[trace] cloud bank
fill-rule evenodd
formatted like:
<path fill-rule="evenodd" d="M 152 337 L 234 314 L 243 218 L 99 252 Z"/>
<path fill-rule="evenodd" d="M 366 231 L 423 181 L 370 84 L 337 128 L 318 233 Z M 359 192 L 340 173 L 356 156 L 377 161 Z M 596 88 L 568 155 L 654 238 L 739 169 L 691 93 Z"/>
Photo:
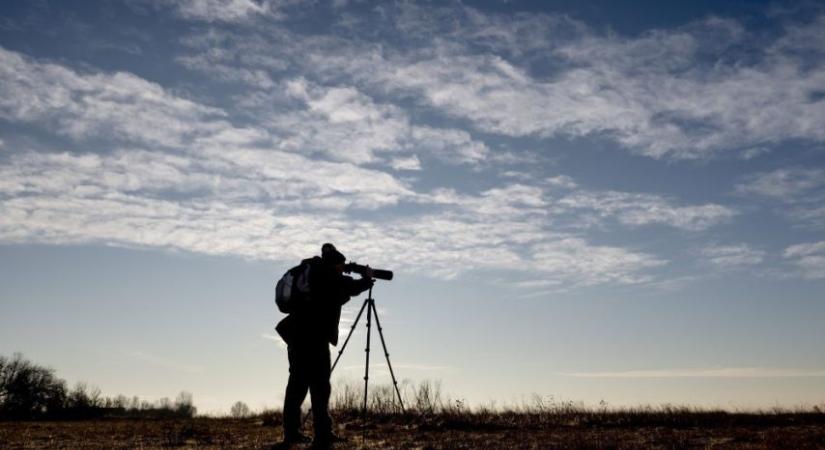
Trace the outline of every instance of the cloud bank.
<path fill-rule="evenodd" d="M 713 17 L 672 29 L 652 30 L 635 37 L 601 33 L 574 19 L 553 15 L 501 15 L 486 13 L 460 5 L 433 7 L 400 4 L 379 6 L 372 14 L 339 23 L 349 39 L 320 35 L 305 36 L 286 29 L 263 33 L 251 26 L 243 36 L 222 35 L 221 42 L 237 53 L 276 55 L 278 60 L 291 62 L 321 83 L 344 79 L 371 92 L 416 98 L 421 106 L 469 124 L 475 131 L 513 137 L 567 138 L 598 137 L 615 142 L 630 152 L 658 159 L 705 159 L 731 153 L 749 158 L 792 138 L 821 143 L 825 140 L 825 99 L 825 71 L 822 67 L 824 15 L 820 13 L 808 21 L 791 23 L 774 33 L 752 31 L 736 20 Z M 203 46 L 212 35 L 190 41 L 205 73 L 218 73 L 230 65 L 223 54 L 215 55 Z M 396 45 L 375 45 L 375 35 L 401 41 Z M 250 62 L 248 69 L 266 69 L 266 63 Z M 371 33 L 360 32 L 369 22 Z"/>
<path fill-rule="evenodd" d="M 673 195 L 591 187 L 567 175 L 537 176 L 529 169 L 553 150 L 555 140 L 593 139 L 613 143 L 616 150 L 667 161 L 722 158 L 728 155 L 756 158 L 788 140 L 825 141 L 825 80 L 822 54 L 821 15 L 771 33 L 756 33 L 735 20 L 714 18 L 630 37 L 604 33 L 564 16 L 484 13 L 459 4 L 424 8 L 409 4 L 383 5 L 360 14 L 335 14 L 328 28 L 308 30 L 288 24 L 289 2 L 190 0 L 149 4 L 199 26 L 186 30 L 174 59 L 182 72 L 209 80 L 204 91 L 166 86 L 126 71 L 107 72 L 34 57 L 0 47 L 0 120 L 34 129 L 42 144 L 32 149 L 4 138 L 0 182 L 0 242 L 85 243 L 153 247 L 288 262 L 316 253 L 320 241 L 347 242 L 347 252 L 378 263 L 447 279 L 474 271 L 511 270 L 544 286 L 648 283 L 654 281 L 670 260 L 647 245 L 620 244 L 605 233 L 687 233 L 695 237 L 736 221 L 743 211 L 716 201 L 687 201 Z M 739 195 L 781 203 L 789 216 L 816 228 L 824 223 L 819 169 L 788 168 L 746 176 L 735 189 Z M 759 265 L 768 255 L 745 244 L 713 244 L 698 253 L 719 268 Z M 780 258 L 799 267 L 804 277 L 818 279 L 818 254 L 789 247 Z M 215 86 L 232 87 L 213 94 Z"/>

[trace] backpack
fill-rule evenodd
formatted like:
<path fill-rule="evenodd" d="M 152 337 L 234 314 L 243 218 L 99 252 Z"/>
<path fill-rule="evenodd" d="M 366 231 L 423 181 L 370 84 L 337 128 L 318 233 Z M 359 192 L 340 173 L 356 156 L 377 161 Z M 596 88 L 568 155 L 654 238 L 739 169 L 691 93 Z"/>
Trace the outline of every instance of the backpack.
<path fill-rule="evenodd" d="M 278 308 L 282 313 L 289 314 L 293 312 L 303 303 L 308 300 L 310 288 L 309 281 L 311 265 L 309 260 L 304 260 L 301 264 L 290 269 L 284 274 L 276 284 L 275 297 L 275 301 Z"/>

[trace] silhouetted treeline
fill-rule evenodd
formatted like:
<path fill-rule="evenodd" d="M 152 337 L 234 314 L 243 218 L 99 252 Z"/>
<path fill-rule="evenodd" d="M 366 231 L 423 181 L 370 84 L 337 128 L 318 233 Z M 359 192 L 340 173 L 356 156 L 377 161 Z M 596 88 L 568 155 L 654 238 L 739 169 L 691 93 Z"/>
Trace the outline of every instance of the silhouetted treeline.
<path fill-rule="evenodd" d="M 99 389 L 80 383 L 68 389 L 66 381 L 57 377 L 52 369 L 35 364 L 16 353 L 10 358 L 0 355 L 0 420 L 36 420 L 40 419 L 59 420 L 84 419 L 106 417 L 131 417 L 154 418 L 191 417 L 197 412 L 192 403 L 192 395 L 187 392 L 181 392 L 174 401 L 164 398 L 156 402 L 149 402 L 135 397 L 129 398 L 125 396 L 103 397 Z"/>

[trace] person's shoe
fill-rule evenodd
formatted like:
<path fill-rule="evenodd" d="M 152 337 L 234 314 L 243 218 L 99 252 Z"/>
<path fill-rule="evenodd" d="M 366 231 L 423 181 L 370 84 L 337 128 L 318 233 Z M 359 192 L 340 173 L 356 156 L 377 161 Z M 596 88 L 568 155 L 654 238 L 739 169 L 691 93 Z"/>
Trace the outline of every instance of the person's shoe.
<path fill-rule="evenodd" d="M 308 443 L 312 440 L 309 437 L 299 432 L 297 433 L 292 433 L 285 435 L 283 442 L 285 444 L 301 444 Z"/>

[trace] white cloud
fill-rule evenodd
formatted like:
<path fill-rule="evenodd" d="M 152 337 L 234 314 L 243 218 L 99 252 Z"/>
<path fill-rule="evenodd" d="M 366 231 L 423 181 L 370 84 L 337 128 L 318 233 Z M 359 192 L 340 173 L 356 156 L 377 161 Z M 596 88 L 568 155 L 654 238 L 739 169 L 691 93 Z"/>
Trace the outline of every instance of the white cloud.
<path fill-rule="evenodd" d="M 571 193 L 557 201 L 562 207 L 577 210 L 590 210 L 602 217 L 615 217 L 620 223 L 631 226 L 637 226 L 657 224 L 663 224 L 686 230 L 695 231 L 702 230 L 731 220 L 736 213 L 731 208 L 716 204 L 709 204 L 694 206 L 676 206 L 670 201 L 660 196 L 649 194 L 640 194 L 612 191 L 586 191 L 582 190 Z"/>
<path fill-rule="evenodd" d="M 394 169 L 397 170 L 416 171 L 421 170 L 421 164 L 419 159 L 414 155 L 412 157 L 404 158 L 398 158 L 394 159 L 390 162 L 390 166 Z"/>
<path fill-rule="evenodd" d="M 825 279 L 825 241 L 814 242 L 798 244 L 787 247 L 784 252 L 783 256 L 791 262 L 796 268 L 798 274 L 803 277 L 809 279 Z"/>
<path fill-rule="evenodd" d="M 257 89 L 269 90 L 275 85 L 277 76 L 289 68 L 289 62 L 275 51 L 267 48 L 271 36 L 247 36 L 240 42 L 234 42 L 238 37 L 238 33 L 211 27 L 209 30 L 197 35 L 184 36 L 181 40 L 186 47 L 198 50 L 194 53 L 181 55 L 175 58 L 175 62 L 190 70 L 203 73 L 214 79 L 227 83 L 245 85 Z M 276 34 L 278 29 L 274 28 L 270 31 Z"/>
<path fill-rule="evenodd" d="M 700 250 L 700 254 L 708 260 L 712 264 L 720 268 L 729 269 L 751 266 L 759 264 L 764 260 L 765 252 L 760 250 L 756 250 L 745 244 L 729 244 L 725 245 L 710 245 L 705 247 Z"/>
<path fill-rule="evenodd" d="M 409 145 L 418 149 L 422 148 L 431 152 L 440 159 L 453 162 L 475 164 L 485 161 L 489 155 L 489 150 L 483 142 L 474 140 L 468 132 L 462 130 L 437 128 L 422 126 L 416 126 L 411 129 L 411 141 Z"/>
<path fill-rule="evenodd" d="M 637 37 L 598 34 L 580 23 L 571 34 L 563 21 L 548 15 L 541 18 L 512 17 L 507 25 L 476 12 L 468 14 L 468 8 L 457 7 L 445 12 L 436 8 L 412 8 L 405 20 L 424 24 L 433 19 L 437 27 L 427 34 L 432 40 L 398 52 L 376 52 L 372 46 L 357 47 L 338 42 L 330 48 L 316 47 L 308 61 L 331 74 L 345 72 L 381 91 L 417 97 L 435 109 L 468 121 L 478 130 L 510 136 L 569 137 L 599 136 L 612 139 L 633 152 L 656 158 L 706 158 L 720 153 L 772 146 L 789 138 L 825 142 L 825 102 L 810 97 L 825 88 L 825 71 L 819 61 L 800 56 L 794 43 L 783 43 L 789 32 L 777 38 L 757 36 L 733 20 L 709 19 L 671 30 L 655 30 Z M 538 36 L 536 41 L 522 44 L 534 59 L 551 62 L 555 71 L 545 76 L 534 76 L 520 53 L 509 49 L 525 34 Z M 796 25 L 793 29 L 816 30 L 821 20 Z M 803 44 L 822 52 L 825 45 L 817 41 Z M 477 51 L 479 35 L 489 51 Z M 552 39 L 555 31 L 569 36 Z M 450 16 L 451 20 L 439 22 L 441 16 Z"/>
<path fill-rule="evenodd" d="M 420 158 L 431 158 L 454 164 L 478 165 L 488 160 L 489 152 L 487 146 L 463 130 L 416 125 L 411 122 L 406 112 L 393 104 L 379 103 L 354 87 L 326 87 L 313 84 L 301 77 L 284 82 L 283 89 L 287 95 L 304 103 L 307 108 L 302 110 L 272 111 L 268 125 L 276 129 L 281 137 L 281 148 L 297 151 L 322 153 L 334 159 L 362 164 L 380 161 L 386 157 L 391 167 L 400 160 L 411 162 L 415 158 L 420 166 Z"/>
<path fill-rule="evenodd" d="M 825 169 L 793 167 L 776 169 L 770 172 L 761 172 L 744 177 L 736 186 L 736 192 L 740 194 L 773 201 L 779 212 L 798 225 L 816 229 L 825 229 Z"/>
<path fill-rule="evenodd" d="M 78 243 L 101 242 L 118 245 L 169 248 L 204 253 L 293 262 L 316 252 L 319 241 L 347 242 L 345 251 L 377 264 L 448 279 L 475 269 L 518 269 L 572 285 L 639 282 L 646 278 L 642 273 L 661 264 L 657 258 L 617 247 L 593 246 L 583 239 L 550 232 L 544 219 L 541 190 L 520 184 L 489 190 L 477 196 L 449 194 L 417 194 L 386 174 L 342 163 L 311 161 L 302 156 L 255 148 L 211 148 L 202 142 L 196 155 L 183 156 L 131 149 L 106 155 L 57 153 L 53 154 L 25 153 L 12 156 L 10 163 L 0 167 L 0 242 Z M 347 214 L 348 208 L 377 208 L 407 199 L 444 208 L 441 212 L 417 213 L 379 221 L 365 221 Z"/>
<path fill-rule="evenodd" d="M 603 226 L 605 219 L 614 218 L 622 225 L 634 227 L 659 224 L 690 231 L 699 231 L 731 220 L 737 213 L 731 208 L 716 204 L 681 206 L 674 204 L 673 200 L 656 195 L 613 191 L 593 191 L 580 188 L 570 176 L 557 176 L 543 181 L 550 188 L 516 183 L 482 192 L 476 197 L 468 197 L 449 189 L 439 189 L 423 197 L 426 201 L 441 204 L 461 205 L 465 209 L 479 214 L 494 215 L 543 216 L 556 221 L 560 225 L 567 225 L 579 229 L 597 225 Z M 555 192 L 557 188 L 567 189 L 560 197 Z"/>
<path fill-rule="evenodd" d="M 386 165 L 406 159 L 405 167 L 414 167 L 419 155 L 408 150 L 413 145 L 431 149 L 420 154 L 474 161 L 485 159 L 489 150 L 465 131 L 411 125 L 405 113 L 395 106 L 378 103 L 353 87 L 322 87 L 299 78 L 283 86 L 302 106 L 272 118 L 275 128 L 236 127 L 224 120 L 225 112 L 171 95 L 162 88 L 130 74 L 81 74 L 56 64 L 36 62 L 10 51 L 0 54 L 17 69 L 0 72 L 16 86 L 0 104 L 5 119 L 18 122 L 70 124 L 86 131 L 58 126 L 57 131 L 81 140 L 113 135 L 135 143 L 102 153 L 16 153 L 0 169 L 0 238 L 3 242 L 94 243 L 179 249 L 202 253 L 290 261 L 316 253 L 318 241 L 348 242 L 348 251 L 375 263 L 448 279 L 476 269 L 513 269 L 569 286 L 603 283 L 636 283 L 651 280 L 650 272 L 665 262 L 651 255 L 619 247 L 591 244 L 585 237 L 553 229 L 555 219 L 575 209 L 587 209 L 618 217 L 623 224 L 667 223 L 680 228 L 701 228 L 720 221 L 726 210 L 706 207 L 672 207 L 666 199 L 611 192 L 587 194 L 593 203 L 559 202 L 547 188 L 577 189 L 573 180 L 561 175 L 534 185 L 523 183 L 506 184 L 469 194 L 447 189 L 419 192 L 385 172 L 352 164 L 377 159 L 385 147 L 392 155 Z M 398 216 L 379 214 L 380 219 L 362 220 L 359 212 L 403 205 L 408 209 Z M 325 161 L 305 150 L 315 141 L 319 152 L 334 142 L 346 146 L 344 153 L 320 153 L 337 161 Z M 653 206 L 671 212 L 667 220 L 647 218 L 640 212 Z M 283 133 L 288 129 L 298 130 L 292 137 Z"/>
<path fill-rule="evenodd" d="M 393 152 L 400 149 L 410 127 L 406 114 L 396 106 L 375 104 L 370 98 L 354 88 L 346 87 L 322 88 L 308 85 L 302 80 L 294 80 L 286 85 L 286 91 L 305 103 L 307 109 L 298 111 L 282 112 L 274 112 L 270 119 L 270 125 L 281 133 L 281 148 L 304 152 L 319 152 L 339 160 L 363 163 L 375 161 L 377 152 Z"/>
<path fill-rule="evenodd" d="M 176 11 L 182 18 L 210 22 L 242 22 L 258 16 L 266 16 L 281 17 L 279 8 L 283 2 L 275 0 L 171 0 L 162 0 L 157 3 L 174 7 Z"/>
<path fill-rule="evenodd" d="M 754 148 L 749 148 L 742 151 L 740 157 L 745 160 L 750 160 L 770 152 L 770 149 L 765 147 L 752 147 Z"/>
<path fill-rule="evenodd" d="M 735 367 L 731 368 L 708 368 L 686 369 L 638 370 L 607 372 L 583 372 L 561 373 L 561 375 L 579 378 L 638 378 L 642 379 L 653 378 L 782 378 L 825 377 L 825 370 L 817 369 L 777 368 L 754 367 Z"/>
<path fill-rule="evenodd" d="M 241 82 L 262 89 L 268 89 L 273 88 L 276 84 L 266 71 L 260 69 L 248 68 L 242 68 L 226 64 L 217 64 L 202 56 L 198 55 L 194 56 L 181 56 L 175 60 L 188 69 L 207 72 L 213 77 L 220 80 L 228 82 Z"/>
<path fill-rule="evenodd" d="M 572 278 L 585 285 L 601 283 L 616 282 L 627 284 L 632 284 L 650 281 L 650 277 L 639 274 L 640 270 L 654 268 L 667 263 L 648 254 L 631 252 L 617 247 L 599 246 L 590 245 L 582 239 L 576 238 L 564 238 L 557 241 L 541 243 L 533 247 L 532 262 L 538 270 L 546 272 L 552 276 L 557 274 L 561 279 Z"/>
<path fill-rule="evenodd" d="M 262 128 L 236 128 L 222 119 L 225 112 L 175 97 L 157 86 L 128 74 L 80 74 L 54 64 L 36 62 L 7 51 L 2 55 L 37 81 L 37 71 L 58 73 L 53 84 L 66 87 L 70 97 L 48 108 L 26 110 L 22 102 L 7 102 L 3 110 L 12 121 L 38 121 L 48 117 L 60 123 L 84 119 L 90 138 L 113 131 L 143 145 L 160 144 L 174 148 L 176 154 L 138 148 L 115 150 L 108 154 L 21 153 L 2 168 L 0 237 L 5 241 L 65 243 L 94 242 L 182 249 L 211 254 L 232 254 L 252 258 L 288 260 L 314 253 L 318 241 L 351 242 L 351 249 L 369 260 L 449 278 L 474 269 L 506 269 L 517 267 L 556 284 L 636 283 L 650 280 L 649 272 L 665 262 L 651 255 L 617 247 L 593 245 L 583 237 L 552 228 L 557 221 L 587 222 L 591 216 L 616 218 L 619 223 L 632 226 L 660 223 L 683 229 L 703 229 L 729 219 L 734 212 L 720 205 L 674 206 L 670 200 L 651 195 L 582 190 L 571 178 L 561 175 L 540 182 L 538 186 L 527 183 L 506 184 L 471 195 L 449 189 L 417 192 L 384 171 L 357 167 L 349 162 L 373 162 L 383 150 L 393 153 L 386 165 L 420 170 L 421 160 L 407 149 L 414 145 L 425 154 L 475 163 L 488 157 L 489 149 L 465 131 L 412 125 L 404 112 L 395 106 L 377 103 L 353 87 L 322 87 L 298 77 L 283 85 L 286 92 L 305 106 L 273 116 L 275 134 Z M 375 210 L 406 202 L 412 210 L 399 218 L 364 224 L 349 215 L 356 210 Z M 77 116 L 84 95 L 109 97 L 109 89 L 119 93 L 103 114 Z M 15 94 L 45 105 L 52 92 L 44 80 L 19 86 Z M 148 116 L 155 105 L 161 110 L 148 136 L 129 130 L 136 107 Z M 325 161 L 306 155 L 313 148 L 340 162 Z M 569 190 L 559 199 L 554 192 L 558 188 Z"/>
<path fill-rule="evenodd" d="M 109 193 L 113 192 L 151 197 L 164 193 L 173 193 L 194 198 L 218 198 L 228 201 L 243 201 L 262 206 L 273 205 L 286 212 L 304 206 L 301 202 L 309 202 L 335 195 L 348 200 L 346 207 L 373 208 L 398 202 L 401 198 L 414 196 L 413 192 L 386 173 L 359 168 L 349 164 L 310 160 L 302 156 L 269 150 L 252 148 L 238 149 L 203 146 L 199 156 L 178 156 L 173 154 L 132 149 L 116 151 L 109 155 L 59 153 L 55 154 L 26 153 L 12 156 L 11 165 L 0 167 L 3 178 L 3 194 L 40 194 L 61 195 L 67 187 L 83 189 L 83 193 Z"/>
<path fill-rule="evenodd" d="M 825 170 L 805 168 L 782 168 L 770 172 L 754 174 L 746 177 L 743 181 L 736 185 L 736 192 L 743 194 L 751 194 L 786 201 L 796 201 L 796 197 L 812 190 L 825 187 Z"/>
<path fill-rule="evenodd" d="M 52 125 L 58 133 L 77 139 L 96 137 L 123 139 L 170 147 L 182 146 L 192 138 L 210 133 L 227 125 L 220 120 L 226 115 L 221 109 L 205 106 L 169 93 L 162 87 L 131 74 L 120 72 L 112 74 L 83 74 L 60 65 L 35 61 L 18 53 L 8 51 L 0 47 L 0 118 L 20 122 Z"/>
<path fill-rule="evenodd" d="M 825 229 L 825 205 L 800 205 L 792 207 L 788 213 L 791 218 L 796 221 L 812 228 L 819 229 Z"/>
<path fill-rule="evenodd" d="M 820 253 L 825 252 L 825 241 L 819 241 L 821 242 L 798 244 L 787 247 L 783 255 L 788 258 L 793 257 L 799 257 L 808 256 Z"/>
<path fill-rule="evenodd" d="M 0 166 L 0 240 L 7 242 L 73 243 L 100 242 L 122 245 L 173 248 L 209 254 L 231 254 L 257 259 L 278 259 L 301 258 L 316 251 L 316 242 L 336 237 L 343 241 L 351 225 L 339 212 L 352 207 L 374 208 L 413 194 L 388 175 L 340 163 L 310 161 L 300 156 L 254 149 L 223 151 L 216 157 L 205 147 L 201 157 L 183 157 L 139 150 L 117 151 L 109 155 L 29 154 L 13 155 L 11 164 Z"/>
<path fill-rule="evenodd" d="M 192 48 L 209 63 L 227 64 L 227 55 L 265 55 L 282 69 L 286 61 L 317 83 L 351 84 L 367 95 L 378 93 L 384 98 L 399 99 L 447 115 L 477 131 L 515 137 L 595 137 L 612 140 L 632 152 L 655 158 L 686 159 L 712 157 L 723 153 L 751 158 L 789 139 L 825 142 L 825 101 L 816 96 L 825 90 L 825 71 L 820 58 L 806 58 L 810 52 L 825 54 L 825 45 L 818 38 L 825 14 L 804 22 L 793 23 L 775 34 L 749 29 L 736 20 L 710 18 L 671 29 L 652 30 L 634 37 L 602 33 L 568 17 L 542 14 L 488 14 L 460 4 L 421 7 L 409 4 L 383 5 L 358 17 L 349 15 L 338 24 L 350 31 L 344 35 L 294 33 L 283 28 L 251 29 L 244 35 L 220 37 L 221 52 L 190 39 Z M 240 65 L 249 70 L 260 70 L 265 64 L 248 60 Z M 215 67 L 215 77 L 221 78 L 223 69 Z"/>
<path fill-rule="evenodd" d="M 550 177 L 546 179 L 547 184 L 555 187 L 567 189 L 574 189 L 578 187 L 578 185 L 571 177 L 564 175 L 555 175 L 557 176 Z"/>
<path fill-rule="evenodd" d="M 16 53 L 0 49 L 0 60 L 7 62 L 0 71 L 0 89 L 6 94 L 0 102 L 0 116 L 13 121 L 39 123 L 53 121 L 58 124 L 57 131 L 77 139 L 107 137 L 127 140 L 147 145 L 160 145 L 187 152 L 205 152 L 215 156 L 208 164 L 223 164 L 225 169 L 229 168 L 251 170 L 265 179 L 275 172 L 284 180 L 299 179 L 304 166 L 313 166 L 319 176 L 325 177 L 323 183 L 333 188 L 327 192 L 362 193 L 381 183 L 395 184 L 396 195 L 405 190 L 387 174 L 372 171 L 370 176 L 350 176 L 358 171 L 350 166 L 308 160 L 296 155 L 253 148 L 258 143 L 273 145 L 273 139 L 265 129 L 243 129 L 234 127 L 221 119 L 226 115 L 222 110 L 201 105 L 170 94 L 161 87 L 130 74 L 81 74 L 56 64 L 35 62 Z M 396 202 L 398 196 L 385 191 L 367 199 L 372 206 Z M 289 137 L 277 141 L 280 148 L 291 148 Z M 357 142 L 377 140 L 363 134 L 355 138 Z M 346 156 L 346 149 L 332 148 L 335 154 Z M 264 184 L 264 193 L 273 194 L 273 186 Z M 365 153 L 381 144 L 367 144 Z M 329 138 L 326 143 L 336 142 L 336 138 Z M 238 182 L 223 180 L 224 185 Z M 380 135 L 386 127 L 378 126 Z M 358 155 L 358 151 L 351 151 L 351 155 Z M 356 142 L 350 149 L 359 147 Z"/>
<path fill-rule="evenodd" d="M 544 191 L 539 187 L 522 184 L 510 184 L 503 187 L 490 189 L 482 192 L 477 196 L 462 195 L 451 189 L 437 189 L 429 195 L 422 197 L 423 201 L 444 205 L 452 205 L 459 206 L 464 210 L 478 215 L 490 217 L 518 217 L 532 215 L 542 216 L 547 214 L 546 208 L 547 204 Z"/>

